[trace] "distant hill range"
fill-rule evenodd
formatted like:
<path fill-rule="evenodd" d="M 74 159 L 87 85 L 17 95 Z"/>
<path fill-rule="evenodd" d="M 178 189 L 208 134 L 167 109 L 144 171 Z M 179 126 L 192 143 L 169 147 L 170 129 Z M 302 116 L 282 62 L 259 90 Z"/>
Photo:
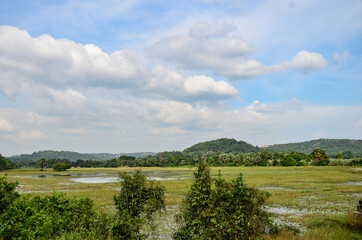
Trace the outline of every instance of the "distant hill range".
<path fill-rule="evenodd" d="M 340 139 L 319 139 L 310 141 L 295 143 L 282 144 L 278 144 L 261 147 L 254 146 L 250 144 L 243 141 L 239 141 L 232 139 L 223 138 L 221 139 L 197 143 L 191 147 L 185 149 L 184 152 L 189 155 L 211 155 L 225 153 L 229 153 L 236 154 L 240 152 L 245 153 L 264 151 L 276 151 L 289 152 L 294 151 L 308 154 L 312 152 L 314 148 L 319 148 L 327 152 L 327 154 L 334 155 L 338 153 L 342 153 L 348 151 L 350 151 L 356 154 L 362 154 L 362 140 Z"/>
<path fill-rule="evenodd" d="M 238 141 L 234 139 L 231 139 L 223 138 L 221 139 L 215 140 L 198 143 L 186 149 L 182 152 L 188 155 L 207 155 L 209 156 L 224 153 L 229 153 L 236 154 L 241 152 L 242 153 L 256 152 L 260 151 L 260 148 L 254 146 L 244 141 Z"/>
<path fill-rule="evenodd" d="M 277 144 L 268 146 L 260 147 L 264 150 L 285 151 L 285 152 L 290 151 L 300 152 L 305 153 L 311 153 L 313 149 L 318 148 L 324 150 L 328 154 L 333 154 L 342 153 L 348 151 L 358 154 L 362 154 L 362 140 L 340 139 L 319 139 L 303 142 L 295 143 L 281 144 Z"/>
<path fill-rule="evenodd" d="M 81 153 L 69 151 L 56 151 L 48 150 L 46 151 L 41 151 L 35 152 L 31 154 L 24 154 L 8 157 L 10 159 L 15 162 L 19 161 L 23 161 L 38 160 L 42 158 L 45 158 L 46 160 L 53 159 L 68 159 L 71 161 L 75 161 L 79 159 L 84 160 L 109 160 L 123 155 L 137 157 L 144 157 L 148 155 L 153 155 L 157 153 L 148 152 L 128 153 L 110 154 L 112 153 Z"/>

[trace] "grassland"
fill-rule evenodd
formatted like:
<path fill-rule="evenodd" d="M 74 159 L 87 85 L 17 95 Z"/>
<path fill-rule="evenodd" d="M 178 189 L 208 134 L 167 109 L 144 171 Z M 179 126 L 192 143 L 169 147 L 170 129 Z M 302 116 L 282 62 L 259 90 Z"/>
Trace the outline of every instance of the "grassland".
<path fill-rule="evenodd" d="M 362 239 L 361 230 L 351 230 L 344 226 L 347 213 L 356 209 L 357 201 L 362 198 L 362 168 L 341 166 L 327 167 L 212 167 L 212 175 L 217 176 L 219 168 L 224 178 L 231 179 L 242 173 L 246 184 L 271 193 L 271 197 L 267 200 L 266 209 L 272 213 L 276 222 L 285 228 L 279 235 L 263 235 L 264 239 Z M 7 173 L 10 179 L 19 181 L 20 187 L 18 191 L 24 194 L 49 194 L 53 191 L 61 191 L 70 196 L 88 196 L 104 211 L 113 214 L 113 195 L 119 191 L 120 184 L 116 182 L 102 183 L 81 183 L 71 180 L 80 176 L 55 176 L 44 178 L 29 177 L 30 175 L 49 174 L 60 174 L 50 170 L 40 171 L 32 169 L 19 169 L 0 173 L 0 175 Z M 194 168 L 142 168 L 143 172 L 149 175 L 177 179 L 160 181 L 166 188 L 167 211 L 158 216 L 155 224 L 147 227 L 145 231 L 160 233 L 165 236 L 176 227 L 173 217 L 185 194 L 191 185 Z M 135 168 L 119 168 L 115 169 L 105 168 L 73 168 L 61 174 L 87 174 L 91 177 L 99 173 L 109 174 L 108 176 L 116 176 L 120 172 L 133 172 Z"/>

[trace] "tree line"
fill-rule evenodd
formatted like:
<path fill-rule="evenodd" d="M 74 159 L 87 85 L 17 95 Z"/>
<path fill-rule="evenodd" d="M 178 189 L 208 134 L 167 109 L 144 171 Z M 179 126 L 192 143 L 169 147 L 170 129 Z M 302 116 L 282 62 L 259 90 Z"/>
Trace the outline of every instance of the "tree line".
<path fill-rule="evenodd" d="M 71 167 L 92 168 L 112 168 L 128 166 L 129 167 L 165 167 L 188 166 L 193 166 L 205 161 L 211 166 L 306 166 L 310 165 L 319 166 L 325 166 L 329 165 L 336 166 L 348 165 L 353 166 L 358 165 L 362 165 L 362 158 L 358 156 L 350 151 L 346 151 L 332 156 L 332 160 L 324 150 L 317 148 L 308 154 L 297 152 L 274 152 L 268 151 L 232 154 L 234 153 L 208 154 L 194 154 L 187 152 L 176 151 L 168 152 L 162 152 L 155 155 L 149 155 L 145 157 L 122 156 L 108 160 L 83 160 L 79 159 L 75 161 L 71 161 L 68 159 L 50 159 L 45 161 L 45 159 L 26 161 L 19 161 L 15 163 L 10 160 L 5 158 L 0 153 L 0 170 L 6 170 L 21 167 L 42 168 L 54 168 L 55 165 L 64 164 L 61 166 L 69 168 Z"/>

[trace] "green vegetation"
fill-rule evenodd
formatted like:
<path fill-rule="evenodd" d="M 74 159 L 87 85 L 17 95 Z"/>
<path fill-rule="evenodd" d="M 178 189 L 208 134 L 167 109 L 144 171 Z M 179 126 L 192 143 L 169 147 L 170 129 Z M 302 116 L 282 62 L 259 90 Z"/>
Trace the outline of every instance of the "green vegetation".
<path fill-rule="evenodd" d="M 158 210 L 164 209 L 165 205 L 164 198 L 164 187 L 161 186 L 153 181 L 146 181 L 145 175 L 141 174 L 141 170 L 137 170 L 133 176 L 126 173 L 121 174 L 120 176 L 122 180 L 121 185 L 122 187 L 118 195 L 113 196 L 117 211 L 115 220 L 112 225 L 112 234 L 114 239 L 141 239 L 145 237 L 140 231 L 146 220 L 151 219 L 152 214 Z"/>
<path fill-rule="evenodd" d="M 9 160 L 10 159 L 16 163 L 20 162 L 24 162 L 33 161 L 36 159 L 45 158 L 46 160 L 55 159 L 67 159 L 71 161 L 71 162 L 79 160 L 93 160 L 102 161 L 117 158 L 121 155 L 124 155 L 136 157 L 143 157 L 145 156 L 155 154 L 153 153 L 146 152 L 134 153 L 114 154 L 108 153 L 81 153 L 69 151 L 56 151 L 48 150 L 46 151 L 41 151 L 35 152 L 31 154 L 23 154 L 9 157 Z"/>
<path fill-rule="evenodd" d="M 326 151 L 316 148 L 318 149 L 314 149 L 310 155 L 312 156 L 310 156 L 312 160 L 312 165 L 317 166 L 325 166 L 329 165 L 330 161 L 329 158 L 325 152 Z"/>
<path fill-rule="evenodd" d="M 194 173 L 195 178 L 191 186 L 191 190 L 186 194 L 186 197 L 181 215 L 183 221 L 183 225 L 179 230 L 174 233 L 174 239 L 253 239 L 260 234 L 263 229 L 269 224 L 268 215 L 262 208 L 268 195 L 267 193 L 258 191 L 257 189 L 247 187 L 244 183 L 241 174 L 230 183 L 221 178 L 220 171 L 218 178 L 212 179 L 210 175 L 210 171 L 206 164 L 199 164 L 198 170 Z M 214 181 L 216 187 L 212 187 Z"/>
<path fill-rule="evenodd" d="M 71 168 L 72 167 L 71 164 L 62 162 L 60 162 L 58 163 L 53 165 L 53 169 L 56 171 L 66 171 L 66 170 Z"/>
<path fill-rule="evenodd" d="M 362 171 L 361 167 L 341 166 L 326 166 L 270 167 L 255 166 L 243 167 L 210 167 L 210 176 L 216 178 L 220 169 L 224 179 L 229 181 L 238 177 L 243 172 L 243 181 L 248 186 L 268 192 L 272 195 L 265 201 L 265 206 L 283 211 L 272 213 L 272 219 L 281 231 L 274 235 L 262 234 L 259 239 L 298 239 L 302 240 L 319 239 L 361 239 L 362 231 L 346 226 L 347 212 L 355 210 L 361 196 L 362 186 L 357 184 L 362 181 Z M 43 197 L 51 195 L 53 191 L 64 191 L 67 197 L 76 199 L 89 197 L 96 206 L 100 206 L 99 212 L 105 214 L 110 221 L 115 218 L 116 209 L 114 203 L 113 196 L 119 194 L 120 183 L 116 182 L 93 184 L 74 182 L 68 174 L 86 174 L 91 177 L 98 173 L 115 174 L 109 176 L 117 176 L 117 172 L 134 172 L 137 168 L 121 167 L 119 168 L 70 168 L 65 176 L 58 175 L 50 176 L 56 172 L 49 168 L 42 172 L 38 169 L 14 169 L 7 172 L 11 181 L 19 181 L 20 187 L 16 190 L 24 197 L 33 198 L 36 194 Z M 170 238 L 172 234 L 179 226 L 173 216 L 180 212 L 179 207 L 193 182 L 192 178 L 195 167 L 179 167 L 175 168 L 159 167 L 146 167 L 141 170 L 147 176 L 161 176 L 170 177 L 174 179 L 159 182 L 165 187 L 165 198 L 166 210 L 153 214 L 153 224 L 146 220 L 146 225 L 141 228 L 141 234 L 152 235 L 154 239 L 165 239 Z M 69 232 L 63 234 L 59 239 L 97 239 L 90 237 L 81 237 L 79 232 Z M 45 178 L 34 178 L 33 175 L 45 175 L 51 175 Z M 111 222 L 106 224 L 108 229 L 112 226 Z"/>
<path fill-rule="evenodd" d="M 43 171 L 47 164 L 47 163 L 45 158 L 41 158 L 39 161 L 39 166 L 41 171 Z"/>
<path fill-rule="evenodd" d="M 3 170 L 7 170 L 17 168 L 18 166 L 13 162 L 9 159 L 7 159 L 0 154 L 0 171 Z"/>
<path fill-rule="evenodd" d="M 1 188 L 0 195 L 1 208 L 0 215 L 0 239 L 57 239 L 71 235 L 76 235 L 80 238 L 107 239 L 107 229 L 105 226 L 106 219 L 96 212 L 92 201 L 88 198 L 72 199 L 60 194 L 54 193 L 50 196 L 42 197 L 36 194 L 33 198 L 21 197 L 15 190 L 17 183 L 8 182 L 6 178 L 2 176 L 0 183 Z"/>
<path fill-rule="evenodd" d="M 317 148 L 325 150 L 328 155 L 343 154 L 344 151 L 346 156 L 343 158 L 348 158 L 348 159 L 356 157 L 362 157 L 362 140 L 338 139 L 318 139 L 315 140 L 297 143 L 280 144 L 276 144 L 263 148 L 265 150 L 269 150 L 285 152 L 290 152 L 295 151 L 293 152 L 309 153 L 313 151 L 313 149 Z"/>

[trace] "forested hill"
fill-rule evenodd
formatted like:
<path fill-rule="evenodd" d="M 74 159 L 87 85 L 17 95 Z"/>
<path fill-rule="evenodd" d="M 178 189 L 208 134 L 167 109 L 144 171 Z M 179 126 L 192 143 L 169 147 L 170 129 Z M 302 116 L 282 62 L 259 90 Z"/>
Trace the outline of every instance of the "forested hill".
<path fill-rule="evenodd" d="M 328 154 L 335 154 L 350 151 L 354 153 L 358 154 L 362 153 L 362 140 L 338 139 L 317 139 L 317 140 L 295 143 L 281 144 L 277 144 L 262 148 L 265 150 L 269 150 L 282 151 L 286 152 L 288 151 L 292 151 L 304 153 L 308 153 L 312 152 L 314 148 L 319 148 L 323 150 Z"/>
<path fill-rule="evenodd" d="M 107 160 L 115 158 L 117 158 L 122 155 L 138 157 L 143 157 L 153 153 L 148 153 L 144 152 L 140 153 L 122 153 L 118 154 L 104 153 L 81 153 L 69 151 L 55 151 L 49 150 L 47 151 L 43 151 L 35 152 L 31 154 L 23 154 L 9 157 L 9 160 L 10 159 L 16 162 L 19 161 L 23 161 L 38 160 L 42 158 L 45 158 L 46 160 L 53 159 L 68 159 L 71 161 L 75 161 L 79 159 L 84 160 Z"/>
<path fill-rule="evenodd" d="M 204 154 L 209 156 L 224 153 L 230 153 L 234 154 L 243 153 L 256 152 L 260 151 L 260 148 L 254 146 L 243 141 L 237 141 L 234 139 L 221 138 L 223 139 L 220 139 L 209 141 L 198 143 L 190 147 L 185 149 L 183 152 L 188 155 L 204 155 Z"/>

